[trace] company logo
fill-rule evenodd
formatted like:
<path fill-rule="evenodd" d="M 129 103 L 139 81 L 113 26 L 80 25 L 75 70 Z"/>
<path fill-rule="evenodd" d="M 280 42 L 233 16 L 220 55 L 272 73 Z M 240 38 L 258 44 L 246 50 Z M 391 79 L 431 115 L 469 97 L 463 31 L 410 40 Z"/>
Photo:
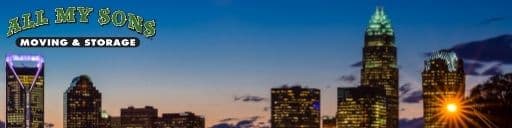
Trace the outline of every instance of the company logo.
<path fill-rule="evenodd" d="M 90 22 L 92 13 L 94 13 L 94 9 L 87 7 L 68 7 L 66 8 L 55 8 L 54 12 L 55 20 L 51 21 L 46 16 L 44 10 L 38 10 L 33 13 L 25 13 L 20 17 L 15 17 L 9 20 L 9 24 L 7 32 L 7 37 L 11 37 L 11 36 L 24 31 L 37 28 L 43 26 L 51 24 L 49 23 L 60 24 L 84 23 L 86 24 Z M 16 40 L 17 47 L 135 47 L 139 46 L 140 40 L 135 37 L 21 37 Z M 155 20 L 149 20 L 137 15 L 133 13 L 127 13 L 121 10 L 112 11 L 108 8 L 102 8 L 97 11 L 98 17 L 94 19 L 100 26 L 111 25 L 118 27 L 125 27 L 147 38 L 153 38 L 156 34 L 156 24 Z"/>

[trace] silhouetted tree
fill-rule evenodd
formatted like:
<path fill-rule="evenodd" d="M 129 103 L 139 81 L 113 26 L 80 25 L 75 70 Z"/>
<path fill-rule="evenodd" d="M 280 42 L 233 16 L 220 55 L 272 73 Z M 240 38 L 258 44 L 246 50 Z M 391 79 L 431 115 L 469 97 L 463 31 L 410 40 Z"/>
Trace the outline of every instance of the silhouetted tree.
<path fill-rule="evenodd" d="M 477 86 L 471 90 L 470 98 L 469 98 L 471 102 L 474 107 L 474 111 L 475 111 L 483 115 L 479 117 L 477 116 L 473 116 L 474 122 L 483 127 L 511 128 L 512 128 L 512 73 L 503 75 L 497 75 L 492 77 L 484 83 Z M 488 119 L 486 122 L 485 118 L 479 118 L 483 116 Z"/>

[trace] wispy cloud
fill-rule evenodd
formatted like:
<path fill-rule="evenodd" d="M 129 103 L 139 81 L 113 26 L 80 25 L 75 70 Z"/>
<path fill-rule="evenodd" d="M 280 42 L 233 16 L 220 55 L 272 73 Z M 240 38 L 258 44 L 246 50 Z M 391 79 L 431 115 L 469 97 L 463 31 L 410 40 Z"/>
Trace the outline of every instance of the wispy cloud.
<path fill-rule="evenodd" d="M 488 75 L 492 76 L 500 74 L 503 74 L 503 70 L 501 68 L 502 64 L 496 64 L 498 65 L 494 65 L 483 72 L 482 71 L 481 75 Z"/>
<path fill-rule="evenodd" d="M 360 67 L 362 66 L 362 61 L 357 61 L 359 62 L 356 62 L 350 65 L 350 67 L 355 67 L 353 68 Z"/>
<path fill-rule="evenodd" d="M 481 40 L 468 42 L 459 44 L 447 49 L 454 51 L 459 57 L 467 60 L 471 60 L 479 62 L 496 62 L 504 64 L 512 64 L 512 35 L 503 35 Z M 423 54 L 427 56 L 432 54 L 431 52 Z"/>
<path fill-rule="evenodd" d="M 234 101 L 250 102 L 258 102 L 265 101 L 268 99 L 266 98 L 258 96 L 246 95 L 244 96 L 234 96 Z"/>
<path fill-rule="evenodd" d="M 402 99 L 402 102 L 409 103 L 419 103 L 422 99 L 422 91 L 419 90 L 417 91 L 412 92 L 410 95 L 408 95 Z"/>
<path fill-rule="evenodd" d="M 404 84 L 399 87 L 399 91 L 401 95 L 408 93 L 411 89 L 412 84 L 410 83 L 406 83 Z"/>
<path fill-rule="evenodd" d="M 505 64 L 512 64 L 512 35 L 504 35 L 482 40 L 478 41 L 474 41 L 457 45 L 449 49 L 456 52 L 458 56 L 465 59 L 478 61 L 485 62 L 497 62 Z"/>
<path fill-rule="evenodd" d="M 477 24 L 479 26 L 493 24 L 493 23 L 498 22 L 509 20 L 511 19 L 511 17 L 503 16 L 496 16 L 498 17 L 493 17 L 485 19 L 484 19 Z"/>
<path fill-rule="evenodd" d="M 349 83 L 354 83 L 352 82 L 356 81 L 356 76 L 351 74 L 349 75 L 342 75 L 338 80 L 342 82 Z"/>
<path fill-rule="evenodd" d="M 486 75 L 495 75 L 503 73 L 502 68 L 501 70 L 502 65 L 512 64 L 512 35 L 503 35 L 499 36 L 493 37 L 486 39 L 474 41 L 471 41 L 459 44 L 446 49 L 454 51 L 458 57 L 465 60 L 464 65 L 464 70 L 467 75 L 479 76 Z M 426 56 L 433 54 L 429 52 L 424 54 Z M 494 63 L 494 65 L 489 65 L 489 63 Z M 492 20 L 497 20 L 500 18 L 496 18 Z"/>
<path fill-rule="evenodd" d="M 269 122 L 263 122 L 257 121 L 263 118 L 259 116 L 254 116 L 245 119 L 229 118 L 228 118 L 225 120 L 218 121 L 220 122 L 219 123 L 212 126 L 211 128 L 268 128 L 271 126 L 267 123 Z"/>

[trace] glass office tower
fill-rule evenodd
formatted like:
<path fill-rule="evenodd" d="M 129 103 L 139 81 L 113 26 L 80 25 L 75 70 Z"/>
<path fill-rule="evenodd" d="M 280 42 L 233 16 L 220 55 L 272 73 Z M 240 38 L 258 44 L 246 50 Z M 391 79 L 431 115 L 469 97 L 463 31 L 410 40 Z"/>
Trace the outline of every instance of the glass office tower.
<path fill-rule="evenodd" d="M 311 88 L 305 88 L 298 86 L 291 87 L 271 88 L 271 124 L 273 128 L 319 128 L 321 120 L 320 113 L 320 90 Z"/>
<path fill-rule="evenodd" d="M 463 60 L 457 57 L 458 56 L 454 52 L 446 50 L 441 50 L 434 53 L 429 57 L 425 61 L 425 67 L 422 73 L 423 102 L 424 106 L 424 112 L 425 128 L 442 128 L 446 127 L 447 123 L 446 121 L 439 121 L 440 117 L 444 114 L 442 111 L 443 107 L 446 103 L 444 102 L 461 102 L 464 96 L 465 86 L 465 75 L 463 65 Z"/>
<path fill-rule="evenodd" d="M 42 56 L 36 55 L 7 55 L 6 60 L 6 127 L 12 128 L 40 128 L 44 127 L 44 60 Z"/>
<path fill-rule="evenodd" d="M 64 128 L 96 128 L 101 126 L 102 121 L 101 114 L 102 114 L 101 107 L 101 93 L 94 87 L 92 82 L 89 77 L 85 75 L 80 75 L 82 76 L 75 77 L 72 81 L 70 86 L 64 94 Z"/>
<path fill-rule="evenodd" d="M 361 75 L 361 86 L 382 88 L 385 89 L 387 116 L 380 118 L 386 118 L 386 124 L 387 128 L 394 128 L 398 127 L 398 109 L 399 105 L 398 98 L 398 80 L 399 78 L 397 62 L 397 51 L 395 45 L 395 36 L 392 28 L 390 19 L 385 14 L 383 8 L 379 7 L 378 6 L 370 21 L 365 33 L 365 42 L 363 50 L 363 55 Z"/>

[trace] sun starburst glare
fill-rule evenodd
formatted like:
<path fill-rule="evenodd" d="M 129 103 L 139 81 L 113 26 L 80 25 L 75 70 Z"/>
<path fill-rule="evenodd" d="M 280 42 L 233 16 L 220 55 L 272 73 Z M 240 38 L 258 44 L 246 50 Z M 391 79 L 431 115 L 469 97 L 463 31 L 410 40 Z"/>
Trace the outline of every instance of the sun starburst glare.
<path fill-rule="evenodd" d="M 446 105 L 446 108 L 448 112 L 453 113 L 457 112 L 457 110 L 458 106 L 454 103 L 450 103 Z"/>
<path fill-rule="evenodd" d="M 469 98 L 457 98 L 458 96 L 452 97 L 446 96 L 444 97 L 438 97 L 437 99 L 441 101 L 438 105 L 440 110 L 440 112 L 435 115 L 436 119 L 436 123 L 441 124 L 445 127 L 448 128 L 465 128 L 474 126 L 483 127 L 484 127 L 475 122 L 475 117 L 484 121 L 487 127 L 491 126 L 495 126 L 487 119 L 487 117 L 477 111 L 474 110 L 474 106 L 470 103 L 471 99 Z"/>

